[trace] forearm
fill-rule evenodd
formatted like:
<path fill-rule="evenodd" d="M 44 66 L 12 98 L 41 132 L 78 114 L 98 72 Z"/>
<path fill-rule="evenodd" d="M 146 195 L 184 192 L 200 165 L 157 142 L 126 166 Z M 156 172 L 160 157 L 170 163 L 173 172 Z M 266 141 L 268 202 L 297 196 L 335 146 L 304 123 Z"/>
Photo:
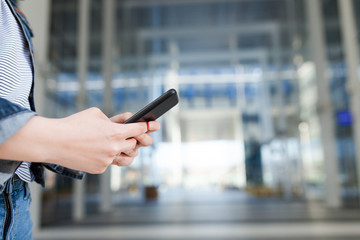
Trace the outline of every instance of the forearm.
<path fill-rule="evenodd" d="M 56 164 L 76 170 L 84 171 L 90 173 L 100 173 L 104 172 L 118 154 L 135 151 L 137 142 L 134 138 L 144 134 L 148 131 L 145 123 L 125 124 L 118 124 L 113 122 L 102 113 L 99 109 L 91 108 L 62 119 L 51 119 L 36 116 L 32 118 L 19 130 L 10 138 L 0 145 L 0 159 L 20 161 L 43 162 Z"/>
<path fill-rule="evenodd" d="M 19 161 L 41 162 L 45 162 L 56 163 L 48 156 L 51 149 L 51 145 L 56 137 L 53 129 L 54 119 L 49 119 L 37 116 L 34 116 L 10 138 L 0 145 L 0 159 Z"/>
<path fill-rule="evenodd" d="M 7 140 L 12 136 L 22 127 L 26 124 L 29 119 L 36 115 L 36 112 L 34 112 L 19 105 L 11 102 L 5 99 L 0 97 L 0 145 Z"/>

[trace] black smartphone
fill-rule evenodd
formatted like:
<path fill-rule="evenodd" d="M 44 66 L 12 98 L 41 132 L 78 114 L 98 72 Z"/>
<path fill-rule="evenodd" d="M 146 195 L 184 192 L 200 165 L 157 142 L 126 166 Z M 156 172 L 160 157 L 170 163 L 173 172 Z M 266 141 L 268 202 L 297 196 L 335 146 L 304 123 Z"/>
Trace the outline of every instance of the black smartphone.
<path fill-rule="evenodd" d="M 142 109 L 135 114 L 130 118 L 123 123 L 125 123 L 146 122 L 155 120 L 161 116 L 177 104 L 179 101 L 178 95 L 176 90 L 174 89 L 170 89 L 163 94 L 159 97 L 147 105 Z"/>

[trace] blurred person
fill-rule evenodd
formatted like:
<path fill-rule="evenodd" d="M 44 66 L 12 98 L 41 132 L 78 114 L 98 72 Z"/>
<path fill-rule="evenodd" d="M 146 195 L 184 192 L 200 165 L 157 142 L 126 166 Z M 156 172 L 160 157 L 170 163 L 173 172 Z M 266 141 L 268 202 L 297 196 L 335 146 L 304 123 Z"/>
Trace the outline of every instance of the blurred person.
<path fill-rule="evenodd" d="M 152 138 L 148 133 L 159 130 L 161 126 L 156 120 L 148 123 L 120 124 L 130 117 L 131 113 L 125 113 L 109 118 L 100 110 L 96 108 L 91 108 L 61 119 L 52 119 L 39 116 L 35 111 L 33 95 L 34 85 L 34 73 L 33 48 L 31 40 L 33 34 L 25 17 L 12 0 L 0 0 L 0 160 L 0 183 L 0 239 L 19 239 L 23 240 L 32 239 L 32 222 L 29 211 L 30 201 L 30 195 L 28 183 L 34 181 L 44 186 L 44 167 L 63 175 L 74 178 L 82 179 L 84 172 L 95 174 L 103 173 L 111 165 L 126 166 L 132 163 L 138 152 L 139 147 L 152 145 Z"/>

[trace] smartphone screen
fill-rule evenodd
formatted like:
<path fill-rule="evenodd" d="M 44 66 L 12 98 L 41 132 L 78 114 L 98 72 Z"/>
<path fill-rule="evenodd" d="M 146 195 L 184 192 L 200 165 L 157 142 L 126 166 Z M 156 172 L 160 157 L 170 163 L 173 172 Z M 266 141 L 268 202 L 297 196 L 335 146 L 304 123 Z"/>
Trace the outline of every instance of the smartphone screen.
<path fill-rule="evenodd" d="M 161 116 L 172 108 L 178 104 L 179 100 L 176 89 L 170 89 L 163 94 L 159 97 L 147 105 L 142 109 L 139 111 L 126 121 L 124 123 L 146 122 L 155 120 Z"/>

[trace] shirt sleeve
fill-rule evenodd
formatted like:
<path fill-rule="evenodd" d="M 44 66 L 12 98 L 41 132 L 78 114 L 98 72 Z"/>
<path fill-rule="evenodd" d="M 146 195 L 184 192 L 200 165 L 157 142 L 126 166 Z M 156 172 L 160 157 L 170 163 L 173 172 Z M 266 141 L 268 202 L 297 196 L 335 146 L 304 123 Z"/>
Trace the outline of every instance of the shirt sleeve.
<path fill-rule="evenodd" d="M 25 125 L 28 120 L 38 114 L 30 110 L 0 97 L 0 145 L 4 143 L 8 139 L 12 136 L 21 128 Z"/>
<path fill-rule="evenodd" d="M 4 143 L 8 139 L 14 135 L 17 131 L 25 125 L 28 120 L 38 114 L 26 108 L 20 106 L 5 99 L 0 97 L 0 145 Z M 0 160 L 0 193 L 4 191 L 6 181 L 11 178 L 16 169 L 16 168 L 22 163 L 18 161 Z"/>

